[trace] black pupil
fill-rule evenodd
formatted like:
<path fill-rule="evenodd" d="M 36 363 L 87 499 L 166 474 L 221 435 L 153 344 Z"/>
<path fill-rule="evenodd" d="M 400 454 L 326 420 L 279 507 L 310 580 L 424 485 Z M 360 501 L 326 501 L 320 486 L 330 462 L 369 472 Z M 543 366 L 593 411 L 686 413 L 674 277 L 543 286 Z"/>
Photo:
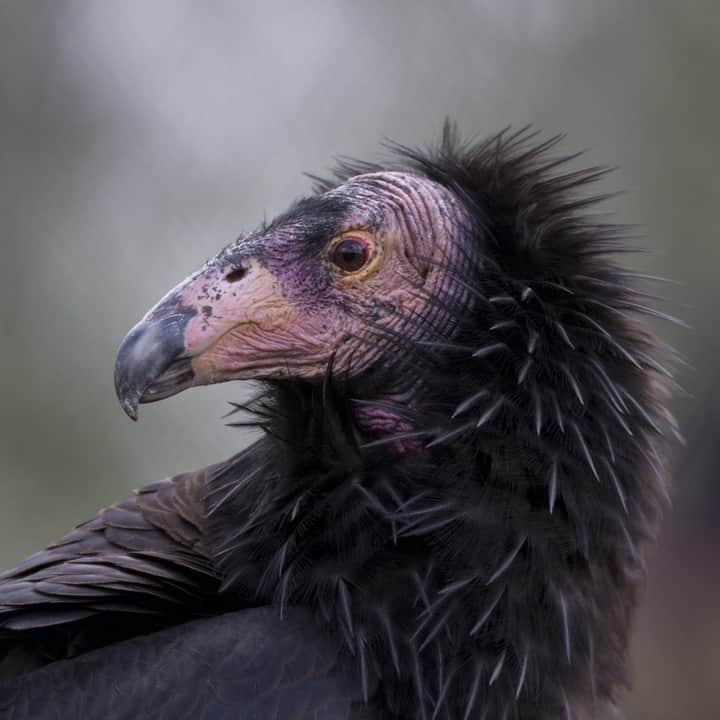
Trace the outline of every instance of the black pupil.
<path fill-rule="evenodd" d="M 365 245 L 362 241 L 355 239 L 347 239 L 338 244 L 333 253 L 333 260 L 336 265 L 342 269 L 348 271 L 356 271 L 363 267 L 367 259 L 367 249 Z"/>

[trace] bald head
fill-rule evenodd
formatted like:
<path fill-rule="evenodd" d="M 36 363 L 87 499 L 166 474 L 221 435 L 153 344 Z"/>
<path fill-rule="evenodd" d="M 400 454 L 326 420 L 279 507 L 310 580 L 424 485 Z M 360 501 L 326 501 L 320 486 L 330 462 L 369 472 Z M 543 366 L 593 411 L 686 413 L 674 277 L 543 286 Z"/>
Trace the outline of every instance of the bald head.
<path fill-rule="evenodd" d="M 151 373 L 145 376 L 137 353 L 126 347 L 122 356 L 132 361 L 132 368 L 118 365 L 119 387 L 132 402 L 159 399 L 191 386 L 242 378 L 321 377 L 332 357 L 337 368 L 354 377 L 376 366 L 390 367 L 398 358 L 398 339 L 410 343 L 447 334 L 451 329 L 454 302 L 469 302 L 461 287 L 452 281 L 454 266 L 472 254 L 463 239 L 471 222 L 454 194 L 438 183 L 413 173 L 388 171 L 358 175 L 319 195 L 299 202 L 269 224 L 233 243 L 170 293 L 150 311 L 130 336 L 132 344 L 163 347 L 157 331 L 170 316 L 182 319 L 182 348 L 159 375 L 157 362 L 146 361 Z M 179 345 L 176 322 L 174 344 Z"/>

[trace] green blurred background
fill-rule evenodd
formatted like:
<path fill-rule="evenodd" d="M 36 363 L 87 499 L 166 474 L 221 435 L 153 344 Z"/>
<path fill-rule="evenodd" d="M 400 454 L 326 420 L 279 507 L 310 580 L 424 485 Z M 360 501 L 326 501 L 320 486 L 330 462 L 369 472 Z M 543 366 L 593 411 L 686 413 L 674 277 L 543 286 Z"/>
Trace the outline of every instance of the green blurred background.
<path fill-rule="evenodd" d="M 587 149 L 586 162 L 619 166 L 603 188 L 629 190 L 609 204 L 619 221 L 641 224 L 651 254 L 632 261 L 644 269 L 679 281 L 663 288 L 669 309 L 692 324 L 692 330 L 660 325 L 657 330 L 689 359 L 678 378 L 688 392 L 673 401 L 689 442 L 675 451 L 675 505 L 651 558 L 649 578 L 633 641 L 634 685 L 622 704 L 629 720 L 720 718 L 720 488 L 716 480 L 720 449 L 714 434 L 720 419 L 718 308 L 720 169 L 720 4 L 713 2 L 583 2 L 564 0 L 445 2 L 231 2 L 72 0 L 0 0 L 0 566 L 10 565 L 58 536 L 99 507 L 149 481 L 222 458 L 246 444 L 248 436 L 224 426 L 225 400 L 242 398 L 247 388 L 229 385 L 196 390 L 143 410 L 138 426 L 127 420 L 114 399 L 112 378 L 115 349 L 126 331 L 157 298 L 242 230 L 252 227 L 310 189 L 301 171 L 322 172 L 337 153 L 374 158 L 384 136 L 414 145 L 436 138 L 446 114 L 457 120 L 466 133 L 484 135 L 509 124 L 568 132 L 567 150 Z"/>

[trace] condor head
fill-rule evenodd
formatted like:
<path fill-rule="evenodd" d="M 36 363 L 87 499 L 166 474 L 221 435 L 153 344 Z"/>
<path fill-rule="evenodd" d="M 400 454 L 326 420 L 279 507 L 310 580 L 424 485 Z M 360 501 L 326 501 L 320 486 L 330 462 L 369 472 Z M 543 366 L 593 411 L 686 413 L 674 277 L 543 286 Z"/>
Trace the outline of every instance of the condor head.
<path fill-rule="evenodd" d="M 191 387 L 238 379 L 321 378 L 332 358 L 334 369 L 354 376 L 376 366 L 389 365 L 403 353 L 397 342 L 428 339 L 448 332 L 452 322 L 447 300 L 437 301 L 449 287 L 447 268 L 461 256 L 455 241 L 467 217 L 453 193 L 439 183 L 411 172 L 384 171 L 360 174 L 316 196 L 301 201 L 267 225 L 233 243 L 161 299 L 125 338 L 118 352 L 115 377 L 117 395 L 127 414 L 135 420 L 139 404 L 163 399 Z M 463 294 L 456 287 L 452 298 Z"/>

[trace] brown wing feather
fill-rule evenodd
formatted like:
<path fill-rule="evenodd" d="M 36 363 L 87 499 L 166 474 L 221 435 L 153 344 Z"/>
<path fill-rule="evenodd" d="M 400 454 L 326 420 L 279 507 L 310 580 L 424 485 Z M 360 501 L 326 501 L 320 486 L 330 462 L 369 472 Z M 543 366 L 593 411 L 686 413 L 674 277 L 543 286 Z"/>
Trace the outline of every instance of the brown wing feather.
<path fill-rule="evenodd" d="M 153 629 L 218 611 L 217 576 L 204 545 L 205 519 L 205 496 L 209 479 L 218 466 L 209 466 L 198 471 L 186 473 L 145 486 L 133 496 L 107 507 L 53 544 L 0 575 L 0 676 L 23 666 L 34 666 Z"/>

